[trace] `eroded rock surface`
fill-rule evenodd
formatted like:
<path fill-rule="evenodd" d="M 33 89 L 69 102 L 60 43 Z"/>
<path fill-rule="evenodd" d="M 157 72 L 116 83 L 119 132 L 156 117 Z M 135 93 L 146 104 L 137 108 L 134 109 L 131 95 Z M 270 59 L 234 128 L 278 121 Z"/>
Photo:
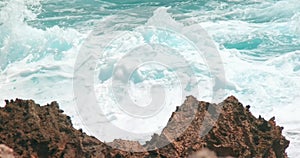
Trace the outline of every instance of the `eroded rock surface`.
<path fill-rule="evenodd" d="M 216 152 L 217 155 L 223 157 L 229 156 L 242 158 L 247 157 L 251 158 L 254 157 L 287 157 L 285 150 L 288 147 L 289 143 L 282 135 L 282 127 L 277 126 L 273 118 L 267 121 L 260 117 L 258 119 L 253 116 L 249 110 L 249 105 L 245 108 L 235 97 L 231 96 L 218 105 L 205 102 L 199 102 L 193 97 L 188 97 L 184 104 L 180 107 L 178 107 L 176 112 L 174 112 L 168 124 L 160 136 L 155 135 L 146 146 L 155 145 L 160 140 L 164 140 L 170 138 L 176 138 L 174 139 L 169 139 L 170 144 L 162 148 L 155 150 L 161 155 L 169 157 L 175 156 L 176 157 L 186 157 L 195 151 L 197 151 L 205 147 Z M 176 125 L 189 120 L 188 117 L 194 117 L 187 129 L 181 134 L 181 127 Z M 214 119 L 218 115 L 218 121 L 214 124 Z M 213 124 L 212 130 L 209 124 Z M 205 131 L 205 129 L 210 129 L 209 131 Z M 180 133 L 179 137 L 175 136 Z"/>
<path fill-rule="evenodd" d="M 200 102 L 190 95 L 186 100 L 172 115 L 168 123 L 161 134 L 154 134 L 152 138 L 144 146 L 136 142 L 117 139 L 113 142 L 108 144 L 120 147 L 124 150 L 115 149 L 95 138 L 73 128 L 70 118 L 61 111 L 56 101 L 44 106 L 37 105 L 31 100 L 24 100 L 6 101 L 5 107 L 0 109 L 0 144 L 5 144 L 12 148 L 14 153 L 15 157 L 48 157 L 63 157 L 67 158 L 78 157 L 168 157 L 172 158 L 177 157 L 188 157 L 201 150 L 208 149 L 214 151 L 217 156 L 247 157 L 275 157 L 279 158 L 287 157 L 285 150 L 289 146 L 289 141 L 282 136 L 282 127 L 276 126 L 274 117 L 267 121 L 262 118 L 255 118 L 249 110 L 249 106 L 245 107 L 233 96 L 229 97 L 220 104 L 212 104 L 205 102 Z M 207 154 L 214 154 L 207 151 Z"/>

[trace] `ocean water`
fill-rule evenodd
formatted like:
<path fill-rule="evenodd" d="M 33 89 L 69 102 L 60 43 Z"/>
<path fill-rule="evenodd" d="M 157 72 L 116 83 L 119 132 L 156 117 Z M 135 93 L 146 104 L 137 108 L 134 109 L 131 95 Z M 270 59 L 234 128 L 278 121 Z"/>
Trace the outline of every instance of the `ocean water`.
<path fill-rule="evenodd" d="M 235 95 L 242 103 L 251 105 L 251 110 L 255 116 L 261 115 L 267 119 L 275 116 L 278 124 L 284 127 L 284 134 L 291 142 L 287 151 L 289 157 L 298 157 L 300 146 L 300 92 L 300 2 L 296 0 L 251 0 L 247 1 L 239 0 L 228 0 L 208 1 L 204 0 L 190 1 L 167 0 L 162 2 L 157 0 L 148 1 L 142 0 L 128 0 L 124 1 L 110 0 L 74 0 L 70 1 L 54 0 L 0 0 L 0 100 L 17 98 L 32 99 L 41 104 L 45 104 L 55 100 L 59 102 L 60 106 L 72 119 L 75 126 L 88 131 L 82 122 L 85 120 L 95 127 L 101 126 L 101 122 L 95 115 L 88 118 L 82 118 L 75 105 L 77 96 L 74 92 L 73 78 L 76 73 L 76 62 L 83 46 L 93 32 L 95 37 L 100 39 L 97 44 L 102 47 L 101 43 L 108 43 L 111 38 L 108 34 L 125 34 L 126 39 L 116 40 L 110 44 L 120 46 L 121 50 L 131 49 L 135 45 L 145 42 L 148 36 L 138 35 L 134 29 L 149 24 L 156 24 L 155 19 L 162 18 L 165 23 L 187 25 L 192 23 L 200 26 L 207 32 L 218 51 L 223 64 L 227 86 L 225 90 L 225 95 Z M 140 75 L 133 73 L 132 92 L 130 97 L 135 99 L 137 104 L 144 105 L 151 101 L 141 86 L 140 76 L 147 77 L 147 83 L 162 83 L 167 85 L 166 91 L 170 94 L 166 98 L 167 108 L 157 117 L 150 119 L 131 119 L 119 110 L 112 99 L 111 93 L 107 86 L 113 78 L 109 73 L 115 63 L 110 61 L 114 61 L 123 52 L 112 47 L 103 61 L 100 57 L 98 65 L 95 70 L 95 84 L 90 91 L 96 91 L 98 105 L 104 109 L 106 117 L 117 126 L 130 130 L 138 131 L 145 130 L 150 132 L 142 138 L 131 138 L 143 141 L 149 139 L 154 128 L 159 131 L 168 120 L 171 113 L 181 100 L 171 96 L 181 95 L 180 88 L 171 86 L 179 85 L 176 74 L 171 71 L 164 71 L 164 66 L 151 65 L 139 71 Z M 168 41 L 167 45 L 178 49 L 185 58 L 195 64 L 196 77 L 200 78 L 201 93 L 197 95 L 198 99 L 210 101 L 211 93 L 210 76 L 203 60 L 193 57 L 193 52 L 180 36 L 171 36 L 167 30 L 157 30 L 152 28 L 149 33 L 158 35 L 155 40 L 152 34 L 150 40 L 160 43 Z M 189 89 L 197 83 L 192 83 L 182 91 L 195 95 Z M 90 50 L 97 51 L 97 47 Z M 131 120 L 131 124 L 126 123 Z M 130 139 L 130 137 L 120 137 Z"/>

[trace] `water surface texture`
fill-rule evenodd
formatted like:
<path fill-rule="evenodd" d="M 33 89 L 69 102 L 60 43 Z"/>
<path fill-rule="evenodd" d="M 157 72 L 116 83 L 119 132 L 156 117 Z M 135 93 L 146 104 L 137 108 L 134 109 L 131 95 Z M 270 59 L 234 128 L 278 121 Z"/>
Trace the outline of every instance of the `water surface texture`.
<path fill-rule="evenodd" d="M 100 30 L 99 37 L 103 33 L 115 31 L 126 33 L 139 26 L 147 23 L 157 9 L 164 8 L 175 21 L 183 24 L 196 23 L 202 26 L 209 34 L 218 49 L 224 65 L 226 79 L 230 85 L 226 89 L 226 94 L 236 96 L 242 103 L 251 105 L 251 110 L 256 116 L 260 114 L 268 119 L 275 115 L 279 125 L 284 126 L 284 134 L 291 142 L 288 152 L 289 157 L 297 157 L 300 153 L 300 106 L 300 4 L 299 0 L 226 0 L 208 1 L 204 0 L 192 1 L 167 0 L 163 1 L 155 0 L 126 0 L 122 1 L 112 0 L 72 0 L 68 1 L 58 0 L 0 0 L 0 100 L 14 98 L 33 99 L 40 104 L 44 104 L 54 100 L 58 101 L 67 114 L 71 116 L 75 125 L 80 128 L 80 122 L 74 106 L 73 83 L 74 66 L 77 56 L 84 41 L 94 29 Z M 153 73 L 150 80 L 173 80 L 165 77 L 163 73 Z M 99 77 L 99 85 L 110 79 L 110 75 L 103 75 Z M 109 114 L 112 121 L 124 118 L 116 114 Z M 157 120 L 165 123 L 169 117 L 167 113 L 165 120 Z M 205 95 L 198 100 L 206 100 Z M 175 40 L 171 44 L 177 45 Z M 172 111 L 176 107 L 170 107 Z M 127 42 L 128 48 L 131 43 Z"/>

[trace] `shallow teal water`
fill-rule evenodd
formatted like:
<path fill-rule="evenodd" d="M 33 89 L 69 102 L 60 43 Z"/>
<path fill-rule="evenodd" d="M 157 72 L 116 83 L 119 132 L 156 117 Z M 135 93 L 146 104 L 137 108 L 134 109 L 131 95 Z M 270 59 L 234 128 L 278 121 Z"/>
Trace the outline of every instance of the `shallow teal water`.
<path fill-rule="evenodd" d="M 298 116 L 300 112 L 300 81 L 300 3 L 296 0 L 268 0 L 264 1 L 252 0 L 248 1 L 238 0 L 228 0 L 208 1 L 204 0 L 192 1 L 167 0 L 162 2 L 157 0 L 148 1 L 132 0 L 121 1 L 113 0 L 109 1 L 99 0 L 74 0 L 70 1 L 54 0 L 1 0 L 0 6 L 0 99 L 13 98 L 31 98 L 41 103 L 46 103 L 56 99 L 60 103 L 67 113 L 71 115 L 76 125 L 81 126 L 73 107 L 74 101 L 72 83 L 74 64 L 81 46 L 92 30 L 97 29 L 102 31 L 98 34 L 112 32 L 126 32 L 144 24 L 152 17 L 155 10 L 161 7 L 169 7 L 168 12 L 176 21 L 185 24 L 196 23 L 202 26 L 210 35 L 218 48 L 224 64 L 226 78 L 233 86 L 225 91 L 228 95 L 232 94 L 237 96 L 244 104 L 251 104 L 254 115 L 262 114 L 267 118 L 275 115 L 278 123 L 285 127 L 285 134 L 291 141 L 291 145 L 288 151 L 289 157 L 298 157 L 300 145 L 300 120 Z M 158 76 L 153 76 L 153 81 L 164 77 L 160 72 Z M 105 81 L 110 78 L 104 75 Z"/>

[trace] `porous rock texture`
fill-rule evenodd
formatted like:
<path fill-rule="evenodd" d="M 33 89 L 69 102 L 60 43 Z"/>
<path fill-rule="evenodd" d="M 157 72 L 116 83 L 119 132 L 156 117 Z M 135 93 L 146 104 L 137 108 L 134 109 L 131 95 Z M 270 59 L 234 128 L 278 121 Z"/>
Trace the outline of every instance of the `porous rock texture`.
<path fill-rule="evenodd" d="M 276 126 L 274 117 L 267 121 L 261 117 L 257 118 L 253 116 L 249 110 L 249 106 L 244 107 L 234 96 L 229 97 L 221 103 L 217 104 L 213 104 L 199 101 L 190 95 L 181 106 L 177 107 L 166 126 L 160 134 L 154 134 L 151 140 L 142 145 L 137 142 L 117 139 L 113 142 L 107 144 L 74 128 L 69 117 L 62 112 L 56 102 L 43 106 L 38 105 L 31 100 L 21 100 L 19 99 L 7 101 L 5 107 L 0 108 L 0 144 L 5 144 L 14 150 L 14 157 L 44 158 L 57 157 L 61 158 L 104 157 L 155 157 L 159 158 L 168 157 L 172 158 L 177 157 L 186 157 L 195 156 L 197 152 L 208 148 L 216 153 L 204 152 L 209 154 L 221 157 L 225 157 L 229 156 L 233 157 L 250 158 L 255 157 L 270 158 L 282 158 L 287 157 L 285 150 L 288 147 L 289 143 L 282 134 L 282 127 Z M 118 145 L 118 149 L 112 148 Z"/>

